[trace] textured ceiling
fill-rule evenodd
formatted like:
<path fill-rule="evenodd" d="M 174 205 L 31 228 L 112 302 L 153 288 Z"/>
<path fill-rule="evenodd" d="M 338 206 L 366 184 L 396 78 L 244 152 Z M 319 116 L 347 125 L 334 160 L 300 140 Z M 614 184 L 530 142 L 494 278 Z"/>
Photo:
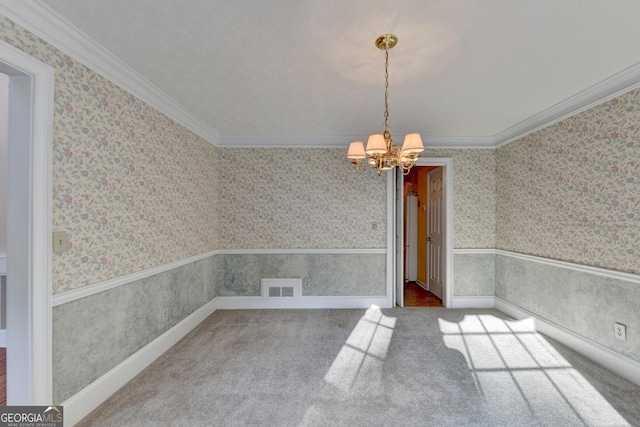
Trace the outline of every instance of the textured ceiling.
<path fill-rule="evenodd" d="M 186 108 L 220 136 L 222 144 L 255 139 L 311 141 L 341 141 L 383 131 L 384 53 L 374 46 L 375 37 L 388 32 L 398 35 L 399 43 L 390 53 L 390 130 L 395 137 L 414 130 L 426 137 L 490 137 L 639 62 L 640 1 L 562 0 L 482 0 L 394 0 L 301 0 L 239 1 L 184 0 L 47 0 L 43 2 Z"/>

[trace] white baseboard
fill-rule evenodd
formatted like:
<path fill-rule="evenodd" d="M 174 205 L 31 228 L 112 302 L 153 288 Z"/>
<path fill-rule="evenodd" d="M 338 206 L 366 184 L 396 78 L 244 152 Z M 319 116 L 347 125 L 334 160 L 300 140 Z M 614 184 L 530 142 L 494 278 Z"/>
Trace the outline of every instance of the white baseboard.
<path fill-rule="evenodd" d="M 563 327 L 548 321 L 530 312 L 508 302 L 500 298 L 495 297 L 495 306 L 496 309 L 517 319 L 528 318 L 535 318 L 536 330 L 546 335 L 588 358 L 600 365 L 635 384 L 640 386 L 640 363 L 634 360 L 613 351 L 597 343 L 579 335 Z"/>
<path fill-rule="evenodd" d="M 7 331 L 6 329 L 2 329 L 1 331 L 0 329 L 0 348 L 6 348 L 7 346 Z"/>
<path fill-rule="evenodd" d="M 453 296 L 453 304 L 451 308 L 495 308 L 495 296 Z"/>
<path fill-rule="evenodd" d="M 76 394 L 61 404 L 64 408 L 64 426 L 73 426 L 95 409 L 114 393 L 132 379 L 197 326 L 216 310 L 217 302 L 215 298 L 200 308 L 163 334 Z"/>
<path fill-rule="evenodd" d="M 251 296 L 231 296 L 227 297 L 216 297 L 218 309 L 329 309 L 333 308 L 337 309 L 350 308 L 369 308 L 372 304 L 382 308 L 389 308 L 389 298 L 386 296 L 359 296 L 353 297 L 319 296 L 309 296 L 297 298 L 269 299 Z"/>

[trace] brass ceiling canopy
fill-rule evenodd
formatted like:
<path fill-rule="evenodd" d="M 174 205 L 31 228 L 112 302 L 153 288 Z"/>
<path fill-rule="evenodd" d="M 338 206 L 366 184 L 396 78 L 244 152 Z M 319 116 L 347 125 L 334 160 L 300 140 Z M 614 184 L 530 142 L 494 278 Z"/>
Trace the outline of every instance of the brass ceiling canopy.
<path fill-rule="evenodd" d="M 383 35 L 382 35 L 376 39 L 375 44 L 379 49 L 384 50 L 388 50 L 392 48 L 398 43 L 398 37 L 392 34 L 385 34 Z"/>

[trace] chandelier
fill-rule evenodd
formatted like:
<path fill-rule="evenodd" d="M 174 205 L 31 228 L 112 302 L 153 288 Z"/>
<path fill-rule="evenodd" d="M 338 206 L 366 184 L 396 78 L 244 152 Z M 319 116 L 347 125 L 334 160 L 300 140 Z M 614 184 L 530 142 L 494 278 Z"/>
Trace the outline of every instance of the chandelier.
<path fill-rule="evenodd" d="M 389 61 L 388 51 L 398 43 L 398 37 L 392 34 L 384 34 L 376 39 L 375 44 L 378 48 L 385 51 L 385 92 L 384 133 L 370 135 L 367 142 L 366 151 L 362 141 L 355 141 L 351 142 L 348 150 L 347 157 L 355 166 L 356 170 L 360 173 L 366 173 L 370 167 L 375 167 L 379 176 L 381 172 L 399 167 L 404 175 L 408 174 L 419 156 L 424 149 L 420 134 L 416 133 L 407 134 L 401 148 L 394 143 L 388 128 L 388 65 Z M 366 165 L 361 169 L 362 163 Z"/>

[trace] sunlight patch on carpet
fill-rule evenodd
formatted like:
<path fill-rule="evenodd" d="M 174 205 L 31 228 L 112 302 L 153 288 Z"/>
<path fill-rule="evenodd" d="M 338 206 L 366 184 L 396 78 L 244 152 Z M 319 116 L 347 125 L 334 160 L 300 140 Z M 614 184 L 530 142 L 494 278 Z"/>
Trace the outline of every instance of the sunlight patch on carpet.
<path fill-rule="evenodd" d="M 360 386 L 368 387 L 380 381 L 384 362 L 396 322 L 396 318 L 385 316 L 378 306 L 372 305 L 358 322 L 338 354 L 324 378 L 328 383 L 345 392 L 352 390 Z"/>
<path fill-rule="evenodd" d="M 602 396 L 543 336 L 536 332 L 534 318 L 515 321 L 501 319 L 491 315 L 465 315 L 461 322 L 452 322 L 439 318 L 438 322 L 445 346 L 460 352 L 464 357 L 478 389 L 491 409 L 497 412 L 529 414 L 543 425 L 556 423 L 560 420 L 590 425 L 606 425 L 625 426 L 629 425 L 621 415 Z"/>

